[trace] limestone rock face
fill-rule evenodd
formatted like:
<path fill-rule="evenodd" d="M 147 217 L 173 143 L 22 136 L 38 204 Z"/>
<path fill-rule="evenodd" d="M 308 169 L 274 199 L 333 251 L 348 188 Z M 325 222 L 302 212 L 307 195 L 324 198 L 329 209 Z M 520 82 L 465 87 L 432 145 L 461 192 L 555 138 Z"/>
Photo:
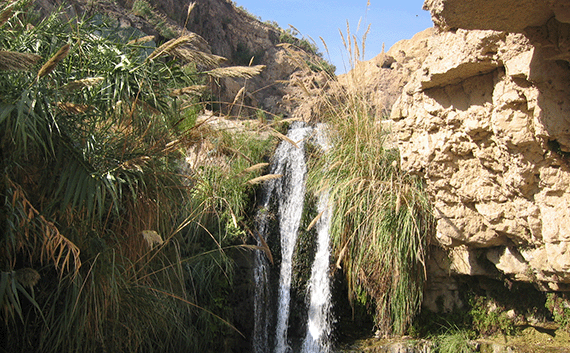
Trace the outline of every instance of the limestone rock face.
<path fill-rule="evenodd" d="M 451 274 L 495 276 L 499 272 L 514 280 L 536 283 L 542 290 L 570 290 L 570 54 L 570 33 L 563 1 L 502 1 L 426 0 L 425 5 L 432 13 L 438 31 L 425 40 L 421 67 L 415 71 L 390 111 L 401 157 L 401 167 L 408 171 L 424 177 L 435 208 L 437 227 L 435 243 L 450 250 L 449 263 L 431 265 Z M 494 264 L 492 271 L 480 264 Z"/>
<path fill-rule="evenodd" d="M 501 31 L 518 32 L 529 26 L 537 26 L 543 24 L 548 19 L 553 16 L 553 3 L 563 3 L 566 1 L 524 0 L 495 0 L 491 1 L 485 0 L 425 0 L 424 5 L 424 9 L 429 10 L 432 16 L 432 19 L 436 26 L 447 29 L 455 29 L 459 28 L 468 29 L 493 29 Z"/>

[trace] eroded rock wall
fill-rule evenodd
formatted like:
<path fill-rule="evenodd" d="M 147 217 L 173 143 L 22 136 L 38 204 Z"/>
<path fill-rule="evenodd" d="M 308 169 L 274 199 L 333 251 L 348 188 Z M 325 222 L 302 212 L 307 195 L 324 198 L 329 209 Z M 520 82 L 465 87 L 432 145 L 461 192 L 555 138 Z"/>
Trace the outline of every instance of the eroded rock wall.
<path fill-rule="evenodd" d="M 544 290 L 570 290 L 570 147 L 570 67 L 569 63 L 570 33 L 569 26 L 558 19 L 564 17 L 556 1 L 495 1 L 427 0 L 425 6 L 431 10 L 436 26 L 436 33 L 427 40 L 426 55 L 420 68 L 416 70 L 393 107 L 391 114 L 401 154 L 401 166 L 406 170 L 424 177 L 435 207 L 437 230 L 434 242 L 449 251 L 449 260 L 433 264 L 443 273 L 494 276 L 501 274 L 514 280 L 532 282 Z M 484 3 L 478 8 L 472 3 Z"/>

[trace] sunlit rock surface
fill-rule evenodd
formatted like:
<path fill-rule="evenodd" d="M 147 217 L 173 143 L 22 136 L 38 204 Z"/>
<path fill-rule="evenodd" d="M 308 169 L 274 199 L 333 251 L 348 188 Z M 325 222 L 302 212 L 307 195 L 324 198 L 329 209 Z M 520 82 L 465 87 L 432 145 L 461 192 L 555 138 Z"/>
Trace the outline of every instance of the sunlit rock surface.
<path fill-rule="evenodd" d="M 480 266 L 483 260 L 494 264 L 495 269 L 514 280 L 532 282 L 544 290 L 570 290 L 570 90 L 570 35 L 565 6 L 556 1 L 494 1 L 426 0 L 425 5 L 432 13 L 437 28 L 432 36 L 423 40 L 422 63 L 420 68 L 414 71 L 391 110 L 403 168 L 425 178 L 435 209 L 437 231 L 434 241 L 442 247 L 451 250 L 447 264 L 432 265 L 454 274 L 494 276 L 494 272 Z"/>

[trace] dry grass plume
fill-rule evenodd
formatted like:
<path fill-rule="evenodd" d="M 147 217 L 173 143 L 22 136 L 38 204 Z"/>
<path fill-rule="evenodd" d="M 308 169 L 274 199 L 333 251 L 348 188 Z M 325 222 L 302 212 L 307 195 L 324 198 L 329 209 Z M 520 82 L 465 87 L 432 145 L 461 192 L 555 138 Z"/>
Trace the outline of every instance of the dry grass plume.
<path fill-rule="evenodd" d="M 60 48 L 56 54 L 52 57 L 42 66 L 38 72 L 37 79 L 41 78 L 49 74 L 57 67 L 58 63 L 62 60 L 68 55 L 70 48 L 70 44 L 68 43 Z"/>
<path fill-rule="evenodd" d="M 30 70 L 41 58 L 39 55 L 26 53 L 21 53 L 10 51 L 0 51 L 0 71 L 23 71 Z"/>

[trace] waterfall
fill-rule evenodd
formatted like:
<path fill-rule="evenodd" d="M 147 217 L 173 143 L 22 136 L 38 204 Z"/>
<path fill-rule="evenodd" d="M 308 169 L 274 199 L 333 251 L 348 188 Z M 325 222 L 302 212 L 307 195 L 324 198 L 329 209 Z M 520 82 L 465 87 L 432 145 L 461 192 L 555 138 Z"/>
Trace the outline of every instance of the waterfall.
<path fill-rule="evenodd" d="M 331 294 L 329 273 L 330 263 L 329 231 L 330 225 L 330 217 L 329 194 L 326 192 L 319 197 L 318 210 L 321 215 L 317 225 L 317 248 L 313 265 L 309 284 L 310 298 L 308 314 L 307 333 L 302 348 L 302 353 L 326 353 L 330 352 L 329 336 L 331 332 L 331 320 L 330 316 Z"/>
<path fill-rule="evenodd" d="M 305 141 L 314 130 L 301 123 L 294 123 L 286 137 L 296 142 L 297 147 L 286 141 L 282 141 L 275 152 L 270 172 L 272 174 L 282 174 L 281 178 L 268 181 L 264 184 L 263 194 L 257 219 L 257 230 L 261 237 L 267 239 L 269 224 L 268 210 L 271 202 L 275 200 L 281 250 L 281 257 L 277 301 L 276 305 L 271 305 L 274 298 L 269 287 L 269 275 L 270 267 L 262 251 L 256 251 L 254 277 L 256 286 L 255 290 L 254 313 L 255 318 L 253 346 L 254 353 L 267 353 L 274 347 L 273 353 L 284 353 L 293 351 L 288 342 L 288 330 L 290 310 L 293 257 L 303 210 L 305 195 L 305 181 L 307 170 L 305 159 Z M 303 342 L 303 353 L 330 353 L 330 345 L 328 339 L 330 332 L 330 287 L 328 275 L 330 255 L 328 233 L 330 214 L 328 206 L 328 193 L 323 193 L 319 199 L 318 212 L 322 214 L 317 224 L 317 247 L 309 284 L 310 295 L 306 336 Z M 275 336 L 268 333 L 274 322 Z M 317 134 L 316 144 L 325 146 L 319 139 Z"/>
<path fill-rule="evenodd" d="M 278 298 L 275 353 L 284 353 L 288 351 L 287 332 L 289 318 L 291 279 L 292 281 L 292 266 L 293 254 L 303 210 L 305 191 L 305 179 L 307 171 L 305 160 L 304 141 L 311 129 L 303 124 L 294 124 L 287 136 L 298 144 L 298 148 L 287 142 L 282 142 L 276 152 L 275 157 L 279 161 L 284 160 L 276 166 L 275 174 L 282 174 L 281 183 L 282 187 L 276 190 L 279 202 L 278 214 L 279 218 L 279 226 L 281 242 L 281 262 Z"/>
<path fill-rule="evenodd" d="M 268 348 L 269 336 L 269 323 L 271 319 L 270 310 L 271 295 L 269 287 L 269 264 L 263 251 L 256 251 L 254 255 L 254 280 L 255 284 L 254 303 L 254 320 L 253 347 L 254 353 L 265 353 L 269 352 Z M 263 192 L 264 197 L 261 204 L 262 208 L 257 217 L 258 233 L 261 237 L 266 235 L 268 222 L 266 210 L 269 204 L 273 183 L 266 183 Z M 264 244 L 258 240 L 258 246 L 262 247 Z"/>

